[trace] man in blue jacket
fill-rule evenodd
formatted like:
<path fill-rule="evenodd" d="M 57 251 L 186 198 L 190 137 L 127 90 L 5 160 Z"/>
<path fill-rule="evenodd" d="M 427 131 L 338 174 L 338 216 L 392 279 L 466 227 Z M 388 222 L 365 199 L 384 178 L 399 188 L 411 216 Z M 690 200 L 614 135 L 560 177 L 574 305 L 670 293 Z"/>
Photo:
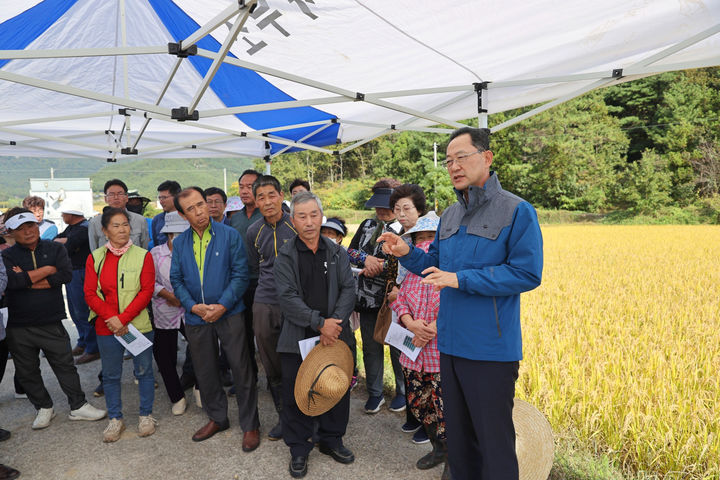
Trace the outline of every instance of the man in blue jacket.
<path fill-rule="evenodd" d="M 443 396 L 448 438 L 448 457 L 453 479 L 518 479 L 518 466 L 515 451 L 515 433 L 512 417 L 514 392 L 522 350 L 520 319 L 520 294 L 540 286 L 543 263 L 542 238 L 535 210 L 528 202 L 502 189 L 495 173 L 489 169 L 494 157 L 489 148 L 489 130 L 466 127 L 451 133 L 445 163 L 458 198 L 457 202 L 444 211 L 433 243 L 427 253 L 408 245 L 396 235 L 385 233 L 378 240 L 385 241 L 384 250 L 398 257 L 401 264 L 414 273 L 425 276 L 424 282 L 441 291 L 441 303 L 437 322 Z"/>
<path fill-rule="evenodd" d="M 228 428 L 227 401 L 219 371 L 218 339 L 226 354 L 233 376 L 239 413 L 240 425 L 244 432 L 242 447 L 245 452 L 253 451 L 259 444 L 259 423 L 256 385 L 254 381 L 247 346 L 245 324 L 243 318 L 244 304 L 242 300 L 249 277 L 244 243 L 237 230 L 211 220 L 203 189 L 190 187 L 181 191 L 174 200 L 178 213 L 189 222 L 191 227 L 174 239 L 170 277 L 175 295 L 185 309 L 185 329 L 192 356 L 203 407 L 208 415 L 210 421 L 193 435 L 193 441 L 202 441 Z"/>

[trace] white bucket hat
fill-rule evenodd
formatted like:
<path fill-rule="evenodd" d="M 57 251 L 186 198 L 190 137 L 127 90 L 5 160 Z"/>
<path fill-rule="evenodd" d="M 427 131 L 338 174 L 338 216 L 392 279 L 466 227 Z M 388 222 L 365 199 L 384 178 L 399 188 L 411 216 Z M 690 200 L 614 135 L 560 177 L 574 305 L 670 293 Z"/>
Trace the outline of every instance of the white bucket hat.
<path fill-rule="evenodd" d="M 161 230 L 161 233 L 182 233 L 190 227 L 189 222 L 181 217 L 177 211 L 169 212 L 165 215 L 165 224 Z"/>
<path fill-rule="evenodd" d="M 67 214 L 76 215 L 84 217 L 85 216 L 82 210 L 82 205 L 80 201 L 76 199 L 71 199 L 63 201 L 60 209 L 60 213 Z"/>

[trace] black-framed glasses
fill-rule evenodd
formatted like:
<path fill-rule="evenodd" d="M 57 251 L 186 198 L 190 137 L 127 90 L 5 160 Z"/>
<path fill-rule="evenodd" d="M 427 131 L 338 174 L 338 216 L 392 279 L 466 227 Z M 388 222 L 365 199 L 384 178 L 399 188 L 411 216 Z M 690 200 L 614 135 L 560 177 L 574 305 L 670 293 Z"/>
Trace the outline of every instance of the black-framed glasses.
<path fill-rule="evenodd" d="M 473 152 L 458 155 L 454 158 L 446 158 L 440 162 L 446 168 L 450 168 L 456 163 L 460 166 L 464 165 L 468 157 L 469 157 L 475 154 L 485 152 L 479 149 Z"/>

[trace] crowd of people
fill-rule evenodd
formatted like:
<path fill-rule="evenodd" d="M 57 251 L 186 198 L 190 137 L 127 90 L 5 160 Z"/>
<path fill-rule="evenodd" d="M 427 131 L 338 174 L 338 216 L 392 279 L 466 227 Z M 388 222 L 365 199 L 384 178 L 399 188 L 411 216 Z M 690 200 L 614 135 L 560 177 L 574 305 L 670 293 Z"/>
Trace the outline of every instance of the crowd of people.
<path fill-rule="evenodd" d="M 385 345 L 377 333 L 389 319 L 407 329 L 418 354 L 413 359 L 393 346 L 389 348 L 395 387 L 387 408 L 406 415 L 401 430 L 413 434 L 414 443 L 431 443 L 431 451 L 415 462 L 419 470 L 444 465 L 442 479 L 518 479 L 512 411 L 515 383 L 522 354 L 519 295 L 540 285 L 542 270 L 542 238 L 534 208 L 520 198 L 502 189 L 492 169 L 488 129 L 463 128 L 451 134 L 444 163 L 459 199 L 439 216 L 429 209 L 422 187 L 388 178 L 378 179 L 366 204 L 376 214 L 362 222 L 346 248 L 343 243 L 349 232 L 343 219 L 325 217 L 321 200 L 306 181 L 296 180 L 288 187 L 289 200 L 277 178 L 248 169 L 238 179 L 239 197 L 228 197 L 221 188 L 183 187 L 172 179 L 157 186 L 157 200 L 164 211 L 150 220 L 142 216 L 147 200 L 118 179 L 106 181 L 104 212 L 86 220 L 79 206 L 67 201 L 62 204 L 63 232 L 44 217 L 44 201 L 33 196 L 3 214 L 0 289 L 9 314 L 0 353 L 0 381 L 9 352 L 15 364 L 15 396 L 26 396 L 38 412 L 31 428 L 48 428 L 56 413 L 41 376 L 39 354 L 43 352 L 70 404 L 69 420 L 109 420 L 102 441 L 117 442 L 126 428 L 121 391 L 123 359 L 131 356 L 139 398 L 138 437 L 151 436 L 159 426 L 152 412 L 156 386 L 153 358 L 171 404 L 172 415 L 182 415 L 188 406 L 185 393 L 190 387 L 209 420 L 192 434 L 192 441 L 203 441 L 229 428 L 228 395 L 236 399 L 244 452 L 251 452 L 260 445 L 257 353 L 278 418 L 266 432 L 268 440 L 284 440 L 290 451 L 289 474 L 296 479 L 307 475 L 309 454 L 315 447 L 341 464 L 353 463 L 356 455 L 342 443 L 350 417 L 350 393 L 358 381 L 357 354 L 362 353 L 367 391 L 364 413 L 376 414 L 385 403 L 383 382 Z M 92 395 L 105 398 L 105 410 L 88 403 L 75 366 L 100 360 L 99 384 Z M 62 285 L 79 339 L 73 348 L 61 320 L 66 318 Z M 125 343 L 143 335 L 153 346 L 130 354 Z M 188 341 L 184 363 L 178 375 L 178 332 Z M 16 478 L 18 471 L 0 465 L 0 479 Z M 301 345 L 307 339 L 317 344 L 303 360 Z M 360 329 L 361 352 L 357 351 L 355 329 Z M 10 434 L 0 430 L 0 442 Z"/>

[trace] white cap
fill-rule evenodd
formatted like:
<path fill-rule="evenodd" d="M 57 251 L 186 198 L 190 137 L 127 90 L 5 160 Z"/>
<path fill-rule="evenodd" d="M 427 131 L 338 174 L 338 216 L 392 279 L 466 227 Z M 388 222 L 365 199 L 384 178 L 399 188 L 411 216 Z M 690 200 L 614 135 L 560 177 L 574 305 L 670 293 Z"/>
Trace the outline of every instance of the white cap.
<path fill-rule="evenodd" d="M 25 223 L 32 222 L 38 224 L 36 217 L 32 213 L 28 212 L 23 212 L 12 217 L 8 219 L 5 223 L 5 227 L 11 230 L 16 230 L 20 226 Z"/>
<path fill-rule="evenodd" d="M 60 209 L 60 213 L 67 214 L 76 215 L 84 217 L 84 214 L 82 210 L 82 206 L 79 200 L 75 199 L 66 199 L 62 204 Z"/>

